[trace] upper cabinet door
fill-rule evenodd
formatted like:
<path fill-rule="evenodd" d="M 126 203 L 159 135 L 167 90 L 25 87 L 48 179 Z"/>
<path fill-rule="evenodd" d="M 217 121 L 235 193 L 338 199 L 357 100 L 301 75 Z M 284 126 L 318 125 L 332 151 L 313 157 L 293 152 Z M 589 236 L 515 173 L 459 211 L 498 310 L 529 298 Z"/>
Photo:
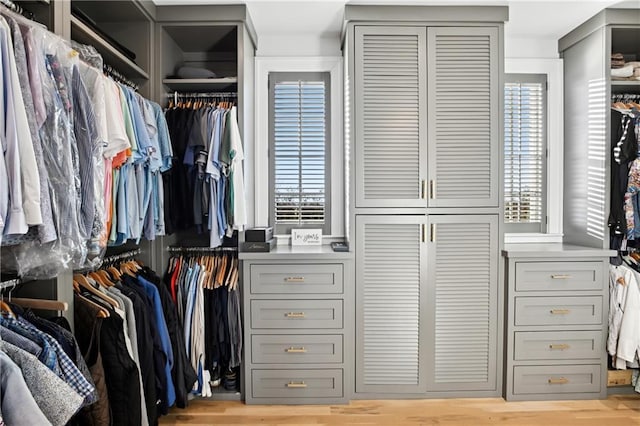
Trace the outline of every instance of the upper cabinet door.
<path fill-rule="evenodd" d="M 354 98 L 355 136 L 355 193 L 356 207 L 425 207 L 426 187 L 426 106 L 426 27 L 363 26 L 355 28 L 355 94 Z"/>
<path fill-rule="evenodd" d="M 429 27 L 428 32 L 428 80 L 429 164 L 428 168 L 429 190 L 429 207 L 499 207 L 499 162 L 501 145 L 499 127 L 499 97 L 502 92 L 499 86 L 498 28 L 493 27 Z"/>

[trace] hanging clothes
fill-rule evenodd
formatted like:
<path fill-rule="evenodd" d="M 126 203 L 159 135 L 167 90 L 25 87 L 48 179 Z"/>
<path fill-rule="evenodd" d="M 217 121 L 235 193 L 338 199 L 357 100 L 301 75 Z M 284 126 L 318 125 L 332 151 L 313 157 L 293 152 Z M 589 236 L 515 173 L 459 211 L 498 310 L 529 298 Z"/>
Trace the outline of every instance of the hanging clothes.
<path fill-rule="evenodd" d="M 211 386 L 222 386 L 228 390 L 237 390 L 239 382 L 237 378 L 241 362 L 242 346 L 242 329 L 238 283 L 238 264 L 237 253 L 233 251 L 224 251 L 211 254 L 202 254 L 194 253 L 175 256 L 170 259 L 164 282 L 172 301 L 176 307 L 178 320 L 184 331 L 186 353 L 193 368 L 197 373 L 198 381 L 192 392 L 204 397 L 212 395 Z"/>
<path fill-rule="evenodd" d="M 2 145 L 0 152 L 0 243 L 3 247 L 3 270 L 17 271 L 20 276 L 32 278 L 52 278 L 65 268 L 96 267 L 108 245 L 118 245 L 130 240 L 137 242 L 142 238 L 152 240 L 165 234 L 163 173 L 171 169 L 173 153 L 166 121 L 160 106 L 142 97 L 132 89 L 103 74 L 103 60 L 93 47 L 69 43 L 41 26 L 0 6 L 0 80 L 5 96 L 0 100 Z"/>
<path fill-rule="evenodd" d="M 210 232 L 210 247 L 217 247 L 222 245 L 224 237 L 231 237 L 234 231 L 242 231 L 246 223 L 246 203 L 243 166 L 244 154 L 237 119 L 237 107 L 221 104 L 216 106 L 197 103 L 194 110 L 191 104 L 179 105 L 168 109 L 165 113 L 174 152 L 177 160 L 171 172 L 165 174 L 165 198 L 164 203 L 167 232 L 195 227 L 198 233 Z"/>

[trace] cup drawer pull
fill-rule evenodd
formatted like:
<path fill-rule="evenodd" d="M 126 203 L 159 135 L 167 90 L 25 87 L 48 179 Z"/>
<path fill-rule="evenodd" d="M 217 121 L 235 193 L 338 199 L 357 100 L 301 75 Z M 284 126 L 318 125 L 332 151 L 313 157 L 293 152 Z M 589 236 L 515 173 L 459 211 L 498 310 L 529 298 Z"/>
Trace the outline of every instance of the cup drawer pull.
<path fill-rule="evenodd" d="M 302 276 L 295 276 L 291 277 L 287 277 L 283 280 L 286 282 L 296 282 L 294 283 L 304 282 L 305 280 L 306 279 Z"/>
<path fill-rule="evenodd" d="M 302 382 L 290 382 L 286 384 L 287 388 L 306 388 L 307 386 L 307 385 L 304 381 Z"/>
<path fill-rule="evenodd" d="M 553 385 L 558 384 L 568 384 L 569 382 L 570 381 L 566 378 L 562 377 L 558 378 L 550 378 L 548 379 L 548 383 Z"/>
<path fill-rule="evenodd" d="M 286 319 L 287 318 L 305 318 L 305 316 L 306 316 L 304 312 L 289 312 L 285 314 Z"/>
<path fill-rule="evenodd" d="M 572 277 L 571 275 L 565 274 L 552 274 L 551 277 L 553 279 L 562 280 L 571 279 Z"/>
<path fill-rule="evenodd" d="M 553 315 L 566 315 L 570 313 L 571 311 L 568 309 L 553 309 L 549 312 Z"/>
<path fill-rule="evenodd" d="M 549 347 L 552 350 L 566 350 L 570 349 L 570 346 L 567 344 L 550 344 Z"/>
<path fill-rule="evenodd" d="M 304 347 L 294 348 L 296 347 L 290 347 L 284 350 L 287 353 L 306 353 L 307 351 L 308 350 Z"/>

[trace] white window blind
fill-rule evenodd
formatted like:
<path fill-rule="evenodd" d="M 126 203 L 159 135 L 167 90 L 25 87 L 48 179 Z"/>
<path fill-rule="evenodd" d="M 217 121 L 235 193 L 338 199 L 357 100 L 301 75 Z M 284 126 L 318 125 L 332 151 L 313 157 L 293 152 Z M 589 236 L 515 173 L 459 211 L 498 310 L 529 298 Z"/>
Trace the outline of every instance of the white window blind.
<path fill-rule="evenodd" d="M 507 232 L 545 232 L 546 226 L 546 75 L 507 74 L 505 86 L 504 171 L 504 218 Z"/>
<path fill-rule="evenodd" d="M 271 157 L 271 201 L 272 223 L 276 226 L 276 233 L 285 233 L 292 228 L 303 227 L 313 227 L 322 228 L 328 233 L 328 212 L 329 208 L 327 155 L 329 146 L 329 83 L 329 73 L 272 73 L 270 77 L 271 123 L 270 153 Z"/>

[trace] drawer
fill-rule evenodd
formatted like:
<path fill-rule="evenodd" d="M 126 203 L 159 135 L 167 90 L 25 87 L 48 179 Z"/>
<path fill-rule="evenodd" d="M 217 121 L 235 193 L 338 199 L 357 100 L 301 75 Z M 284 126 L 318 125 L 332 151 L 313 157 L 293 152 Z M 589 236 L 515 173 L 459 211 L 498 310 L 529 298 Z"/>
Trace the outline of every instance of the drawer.
<path fill-rule="evenodd" d="M 250 275 L 250 290 L 252 294 L 341 294 L 343 290 L 343 268 L 341 264 L 270 264 L 268 265 L 251 265 Z"/>
<path fill-rule="evenodd" d="M 251 328 L 256 329 L 311 329 L 315 328 L 326 329 L 343 329 L 343 300 L 251 300 Z"/>
<path fill-rule="evenodd" d="M 516 276 L 515 287 L 516 291 L 559 291 L 582 290 L 601 290 L 604 284 L 603 265 L 601 262 L 517 262 L 515 276 Z"/>
<path fill-rule="evenodd" d="M 514 359 L 518 361 L 525 360 L 555 360 L 578 359 L 600 359 L 605 350 L 602 344 L 603 334 L 601 330 L 595 330 L 593 331 L 556 331 L 534 332 L 516 332 L 514 340 Z"/>
<path fill-rule="evenodd" d="M 601 365 L 574 365 L 552 366 L 518 366 L 514 367 L 513 386 L 513 394 L 545 394 L 595 392 L 600 392 L 601 376 Z"/>
<path fill-rule="evenodd" d="M 343 396 L 343 369 L 299 369 L 293 370 L 281 369 L 277 370 L 255 369 L 251 371 L 252 395 L 255 398 L 339 398 Z"/>
<path fill-rule="evenodd" d="M 596 325 L 602 323 L 602 305 L 603 301 L 601 296 L 584 296 L 580 297 L 515 297 L 515 326 L 530 325 Z"/>
<path fill-rule="evenodd" d="M 282 363 L 286 364 L 323 363 L 343 363 L 343 335 L 252 335 L 251 340 L 252 344 L 251 349 L 251 359 L 253 363 L 269 363 L 273 364 Z"/>

